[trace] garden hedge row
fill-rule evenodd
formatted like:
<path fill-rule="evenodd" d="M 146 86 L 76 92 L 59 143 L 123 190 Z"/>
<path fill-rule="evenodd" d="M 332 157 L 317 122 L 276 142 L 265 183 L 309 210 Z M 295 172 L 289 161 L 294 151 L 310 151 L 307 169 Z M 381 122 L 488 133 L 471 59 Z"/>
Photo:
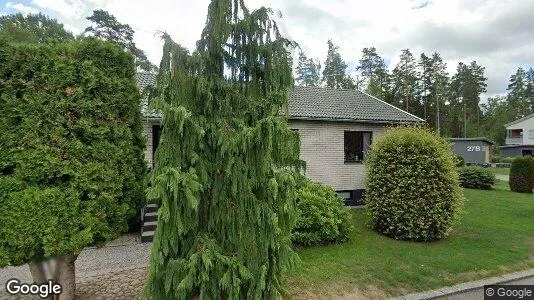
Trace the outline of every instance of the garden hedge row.
<path fill-rule="evenodd" d="M 512 165 L 510 170 L 509 183 L 510 189 L 513 191 L 523 193 L 532 193 L 534 188 L 534 157 L 517 157 L 512 161 Z"/>
<path fill-rule="evenodd" d="M 17 265 L 27 261 L 79 252 L 88 245 L 101 244 L 127 230 L 129 220 L 137 220 L 140 206 L 144 203 L 146 164 L 143 157 L 144 141 L 141 131 L 140 96 L 136 85 L 133 57 L 115 44 L 92 39 L 52 44 L 15 45 L 0 41 L 0 150 L 0 239 L 0 266 L 8 264 Z"/>

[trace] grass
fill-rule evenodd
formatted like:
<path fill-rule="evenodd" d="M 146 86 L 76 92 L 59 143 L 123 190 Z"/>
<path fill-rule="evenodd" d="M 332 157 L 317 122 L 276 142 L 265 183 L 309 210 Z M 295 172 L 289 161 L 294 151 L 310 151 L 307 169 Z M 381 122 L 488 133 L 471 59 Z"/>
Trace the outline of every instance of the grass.
<path fill-rule="evenodd" d="M 418 243 L 397 241 L 375 233 L 367 227 L 368 218 L 364 209 L 353 211 L 353 224 L 355 229 L 348 244 L 308 248 L 297 251 L 302 262 L 292 273 L 287 282 L 290 293 L 297 299 L 316 299 L 345 297 L 350 298 L 380 298 L 427 290 L 526 269 L 534 268 L 534 196 L 510 192 L 507 182 L 500 182 L 491 191 L 473 190 L 465 189 L 466 201 L 461 221 L 446 240 L 429 243 Z"/>
<path fill-rule="evenodd" d="M 502 175 L 509 175 L 510 173 L 510 168 L 489 168 L 490 171 L 495 174 Z"/>

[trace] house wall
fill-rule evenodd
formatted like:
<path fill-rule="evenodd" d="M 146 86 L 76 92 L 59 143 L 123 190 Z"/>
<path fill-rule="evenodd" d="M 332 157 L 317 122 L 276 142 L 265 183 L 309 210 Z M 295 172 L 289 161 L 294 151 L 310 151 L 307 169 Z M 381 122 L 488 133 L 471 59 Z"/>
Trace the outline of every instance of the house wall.
<path fill-rule="evenodd" d="M 528 151 L 526 152 L 530 151 L 534 153 L 534 145 L 532 146 L 523 146 L 513 147 L 501 148 L 501 157 L 510 157 L 523 156 L 523 150 Z"/>
<path fill-rule="evenodd" d="M 365 172 L 363 163 L 345 163 L 344 140 L 344 131 L 371 131 L 373 140 L 385 131 L 387 125 L 362 123 L 334 122 L 308 121 L 290 121 L 289 127 L 298 130 L 301 141 L 300 155 L 302 160 L 306 161 L 306 174 L 309 178 L 323 183 L 339 191 L 364 189 L 364 184 Z"/>
<path fill-rule="evenodd" d="M 146 147 L 144 152 L 145 156 L 145 160 L 146 160 L 149 167 L 151 168 L 153 164 L 153 132 L 152 127 L 153 125 L 157 125 L 160 123 L 159 120 L 148 119 L 144 119 L 143 122 L 143 134 L 146 140 Z"/>
<path fill-rule="evenodd" d="M 523 131 L 522 143 L 520 144 L 527 145 L 534 145 L 534 135 L 531 135 L 530 131 L 534 131 L 534 117 L 533 117 L 513 125 L 507 127 L 507 130 L 522 129 Z"/>
<path fill-rule="evenodd" d="M 376 124 L 337 122 L 307 121 L 290 121 L 289 127 L 293 129 L 298 129 L 301 141 L 300 155 L 302 160 L 306 161 L 306 174 L 310 179 L 318 181 L 330 186 L 336 190 L 343 191 L 364 189 L 364 183 L 365 173 L 363 163 L 344 163 L 344 131 L 372 131 L 372 139 L 374 139 L 385 131 L 386 125 Z M 150 119 L 144 121 L 143 128 L 144 135 L 147 140 L 145 152 L 145 159 L 150 167 L 152 166 L 153 150 L 152 140 L 153 136 L 152 126 L 159 124 L 159 121 Z"/>

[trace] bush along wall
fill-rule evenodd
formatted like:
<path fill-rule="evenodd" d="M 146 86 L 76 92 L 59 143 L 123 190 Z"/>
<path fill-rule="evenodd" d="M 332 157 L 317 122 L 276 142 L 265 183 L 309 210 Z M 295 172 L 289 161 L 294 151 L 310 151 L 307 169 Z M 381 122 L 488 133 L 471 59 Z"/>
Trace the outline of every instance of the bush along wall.
<path fill-rule="evenodd" d="M 348 209 L 344 205 L 344 200 L 331 188 L 320 183 L 306 179 L 302 179 L 296 194 L 297 207 L 299 215 L 296 225 L 292 232 L 292 240 L 295 245 L 308 246 L 321 244 L 338 243 L 347 241 L 351 228 L 351 215 Z"/>
<path fill-rule="evenodd" d="M 0 152 L 0 244 L 0 266 L 30 263 L 35 281 L 41 281 L 38 262 L 51 257 L 60 257 L 60 265 L 74 267 L 74 261 L 83 248 L 90 245 L 100 245 L 126 231 L 128 220 L 135 218 L 144 200 L 146 165 L 143 158 L 144 140 L 141 133 L 140 96 L 136 86 L 133 58 L 116 45 L 92 39 L 45 45 L 12 45 L 4 43 L 0 45 Z M 74 280 L 68 276 L 74 269 L 59 274 L 59 280 Z M 72 293 L 67 282 L 63 282 L 64 293 Z"/>
<path fill-rule="evenodd" d="M 460 170 L 460 185 L 465 188 L 478 189 L 490 189 L 496 182 L 496 178 L 494 174 L 489 170 L 485 168 L 479 167 L 470 166 L 468 167 L 462 167 Z"/>
<path fill-rule="evenodd" d="M 392 238 L 405 240 L 420 241 L 428 241 L 442 239 L 448 235 L 457 216 L 463 199 L 462 191 L 459 186 L 458 171 L 454 157 L 446 140 L 426 129 L 415 127 L 399 127 L 390 129 L 383 135 L 377 138 L 373 144 L 365 162 L 367 175 L 366 186 L 366 202 L 374 230 Z"/>
<path fill-rule="evenodd" d="M 513 160 L 512 165 L 510 170 L 509 183 L 510 189 L 513 191 L 523 193 L 532 193 L 534 188 L 534 157 L 518 157 Z"/>

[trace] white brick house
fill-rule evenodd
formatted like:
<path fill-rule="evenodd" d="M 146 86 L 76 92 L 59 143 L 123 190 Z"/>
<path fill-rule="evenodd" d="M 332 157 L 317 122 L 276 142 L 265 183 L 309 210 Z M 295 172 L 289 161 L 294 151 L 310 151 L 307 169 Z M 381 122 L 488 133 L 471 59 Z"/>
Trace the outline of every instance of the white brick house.
<path fill-rule="evenodd" d="M 344 90 L 316 87 L 295 87 L 290 94 L 289 104 L 290 128 L 298 130 L 301 140 L 300 158 L 306 162 L 306 174 L 310 179 L 318 181 L 330 186 L 340 193 L 346 200 L 347 204 L 359 204 L 364 190 L 364 171 L 363 160 L 372 140 L 385 131 L 387 126 L 398 124 L 410 124 L 423 122 L 423 120 L 376 98 L 356 90 Z M 144 104 L 143 108 L 144 120 L 144 133 L 147 139 L 147 147 L 145 154 L 147 162 L 151 166 L 153 162 L 153 152 L 159 140 L 160 126 L 161 117 L 150 112 Z M 155 84 L 155 74 L 140 73 L 137 77 L 140 88 Z"/>
<path fill-rule="evenodd" d="M 505 125 L 507 134 L 506 137 L 506 145 L 501 147 L 501 153 L 503 157 L 528 156 L 534 156 L 534 114 L 532 114 L 512 122 Z"/>

